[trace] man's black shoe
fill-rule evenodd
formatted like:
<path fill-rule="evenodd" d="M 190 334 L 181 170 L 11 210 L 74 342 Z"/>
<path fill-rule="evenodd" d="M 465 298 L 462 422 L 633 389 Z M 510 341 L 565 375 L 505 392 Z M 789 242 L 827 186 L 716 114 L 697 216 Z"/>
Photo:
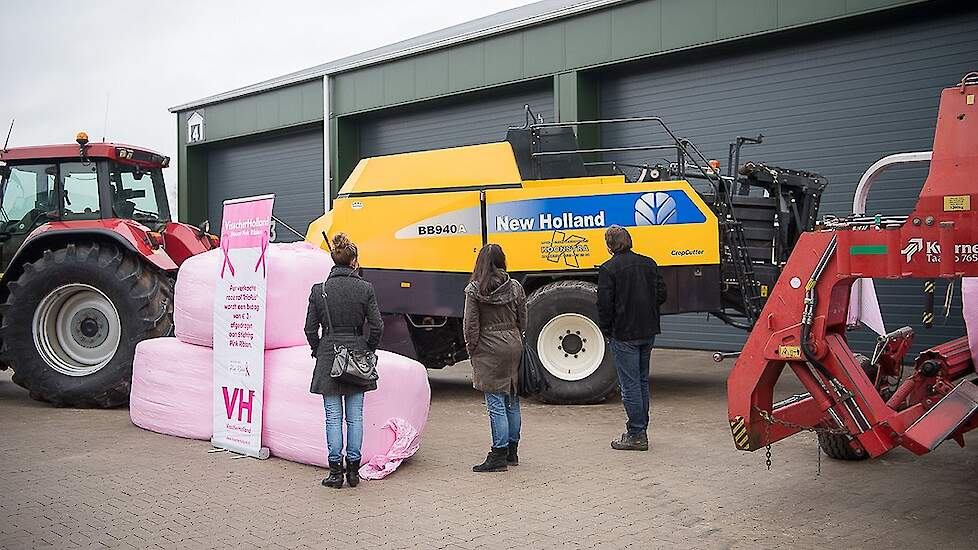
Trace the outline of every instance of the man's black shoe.
<path fill-rule="evenodd" d="M 646 434 L 631 435 L 623 432 L 620 439 L 611 442 L 611 447 L 616 450 L 643 451 L 649 451 L 649 446 L 648 439 Z"/>

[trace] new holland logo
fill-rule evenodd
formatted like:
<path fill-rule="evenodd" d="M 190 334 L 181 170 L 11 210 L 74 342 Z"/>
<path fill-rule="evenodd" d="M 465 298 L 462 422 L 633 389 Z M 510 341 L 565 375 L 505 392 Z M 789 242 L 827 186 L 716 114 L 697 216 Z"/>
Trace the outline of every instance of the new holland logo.
<path fill-rule="evenodd" d="M 914 238 L 909 240 L 907 246 L 901 250 L 901 254 L 904 254 L 906 258 L 906 262 L 909 263 L 912 261 L 914 255 L 924 249 L 924 244 L 923 239 L 919 238 Z"/>
<path fill-rule="evenodd" d="M 669 194 L 665 192 L 651 192 L 643 195 L 635 202 L 635 225 L 640 226 L 673 224 L 677 222 L 677 204 L 674 198 Z"/>

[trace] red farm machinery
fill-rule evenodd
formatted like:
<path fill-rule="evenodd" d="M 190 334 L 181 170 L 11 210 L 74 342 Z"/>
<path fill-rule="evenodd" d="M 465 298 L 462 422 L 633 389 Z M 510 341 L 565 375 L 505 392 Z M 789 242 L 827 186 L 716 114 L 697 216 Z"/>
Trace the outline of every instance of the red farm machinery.
<path fill-rule="evenodd" d="M 924 279 L 925 289 L 936 280 L 978 277 L 978 105 L 978 73 L 972 73 L 941 93 L 933 150 L 930 156 L 930 170 L 910 216 L 853 216 L 823 222 L 819 228 L 801 235 L 728 379 L 729 423 L 737 449 L 755 451 L 806 429 L 817 432 L 821 448 L 834 458 L 855 459 L 879 456 L 898 446 L 923 455 L 950 438 L 963 445 L 963 434 L 978 426 L 978 387 L 967 335 L 925 350 L 912 363 L 912 372 L 904 372 L 904 359 L 914 334 L 908 326 L 880 337 L 872 357 L 856 355 L 847 344 L 846 331 L 852 321 L 850 313 L 854 285 L 869 279 Z M 787 366 L 808 391 L 774 403 L 775 385 Z"/>
<path fill-rule="evenodd" d="M 29 390 L 31 397 L 63 406 L 114 407 L 128 401 L 135 344 L 146 338 L 168 335 L 172 331 L 173 283 L 179 265 L 187 258 L 217 247 L 217 238 L 198 228 L 172 221 L 162 174 L 170 159 L 141 147 L 110 143 L 89 143 L 87 135 L 79 133 L 76 144 L 7 148 L 0 151 L 0 305 L 2 350 L 0 354 L 0 369 L 13 368 L 13 381 Z"/>

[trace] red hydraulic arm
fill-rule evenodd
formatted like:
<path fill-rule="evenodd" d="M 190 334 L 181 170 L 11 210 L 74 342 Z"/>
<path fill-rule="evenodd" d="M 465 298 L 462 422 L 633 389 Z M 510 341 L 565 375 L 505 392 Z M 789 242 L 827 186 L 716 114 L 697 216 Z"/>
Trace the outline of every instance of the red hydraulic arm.
<path fill-rule="evenodd" d="M 977 426 L 978 386 L 962 378 L 976 372 L 965 337 L 925 351 L 916 361 L 914 372 L 889 395 L 880 391 L 880 379 L 894 373 L 910 343 L 913 332 L 906 328 L 894 333 L 870 366 L 853 354 L 845 338 L 851 286 L 857 278 L 932 279 L 978 275 L 978 187 L 978 75 L 970 74 L 957 86 L 942 91 L 929 175 L 911 215 L 905 218 L 851 218 L 828 223 L 823 230 L 802 234 L 728 379 L 728 414 L 736 447 L 751 451 L 799 432 L 799 426 L 820 426 L 845 435 L 852 445 L 875 457 L 901 445 L 918 454 L 927 453 L 949 437 L 963 444 L 962 434 Z M 774 386 L 786 366 L 800 379 L 808 393 L 777 404 L 773 403 Z"/>

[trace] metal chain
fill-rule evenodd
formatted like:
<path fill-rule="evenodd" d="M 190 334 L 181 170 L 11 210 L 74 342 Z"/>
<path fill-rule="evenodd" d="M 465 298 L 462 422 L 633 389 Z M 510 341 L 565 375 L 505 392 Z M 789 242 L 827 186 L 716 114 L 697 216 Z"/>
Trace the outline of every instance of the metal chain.
<path fill-rule="evenodd" d="M 817 434 L 817 433 L 840 435 L 849 435 L 849 431 L 844 429 L 818 426 L 807 426 L 779 419 L 774 417 L 768 412 L 760 409 L 756 409 L 760 417 L 769 425 L 776 424 L 791 429 L 802 431 L 806 431 Z"/>
<path fill-rule="evenodd" d="M 776 418 L 768 412 L 755 407 L 759 415 L 765 422 L 765 441 L 768 441 L 765 453 L 765 462 L 767 470 L 770 471 L 772 464 L 772 446 L 770 442 L 770 427 L 775 424 L 791 429 L 810 432 L 816 436 L 817 460 L 817 470 L 816 475 L 820 477 L 821 469 L 821 445 L 818 444 L 817 436 L 819 433 L 837 435 L 849 435 L 849 431 L 839 428 L 832 428 L 817 426 L 807 426 L 783 420 Z"/>

